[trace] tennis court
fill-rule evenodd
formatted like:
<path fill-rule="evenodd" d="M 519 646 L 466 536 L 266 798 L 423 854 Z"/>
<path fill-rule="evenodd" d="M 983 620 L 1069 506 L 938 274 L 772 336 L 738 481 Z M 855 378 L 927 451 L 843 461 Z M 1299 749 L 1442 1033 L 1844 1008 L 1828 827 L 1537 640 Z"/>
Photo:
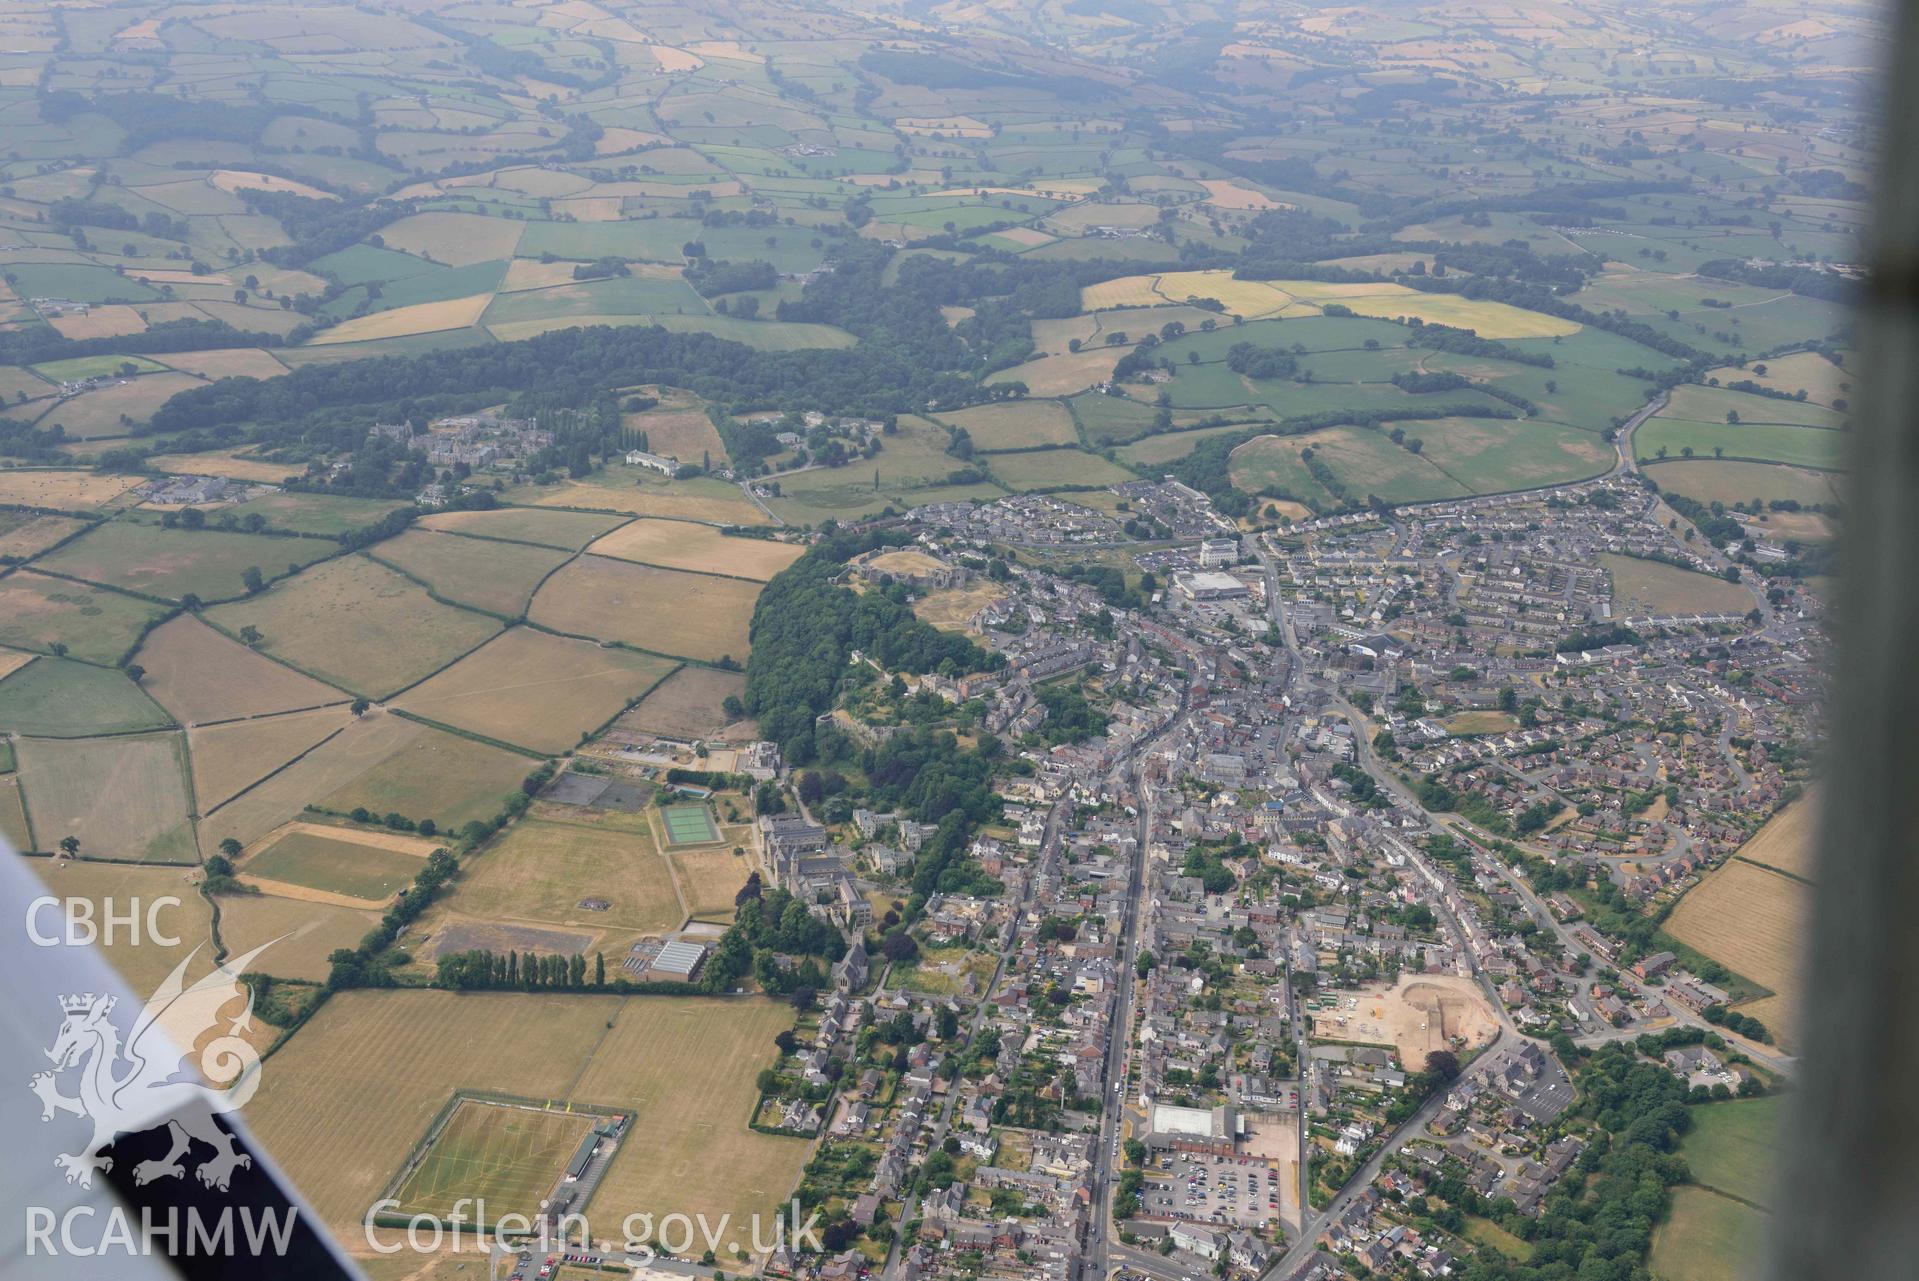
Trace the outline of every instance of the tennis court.
<path fill-rule="evenodd" d="M 707 806 L 698 804 L 677 804 L 663 807 L 661 813 L 666 826 L 670 845 L 717 843 L 721 838 Z"/>

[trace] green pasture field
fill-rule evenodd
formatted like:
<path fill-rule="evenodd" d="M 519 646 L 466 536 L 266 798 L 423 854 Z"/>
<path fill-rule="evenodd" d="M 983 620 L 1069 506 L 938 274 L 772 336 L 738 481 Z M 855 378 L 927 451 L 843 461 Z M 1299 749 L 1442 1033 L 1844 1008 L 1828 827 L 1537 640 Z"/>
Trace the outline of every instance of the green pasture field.
<path fill-rule="evenodd" d="M 1841 469 L 1848 451 L 1847 434 L 1815 428 L 1752 424 L 1701 423 L 1657 417 L 1641 425 L 1633 434 L 1634 456 L 1642 463 L 1687 457 L 1704 458 L 1718 457 L 1785 464 L 1819 470 Z"/>
<path fill-rule="evenodd" d="M 535 1217 L 544 1198 L 556 1188 L 567 1164 L 599 1118 L 586 1113 L 550 1111 L 463 1098 L 420 1162 L 395 1191 L 398 1215 L 444 1217 L 462 1197 L 485 1201 L 491 1219 L 508 1214 Z"/>
<path fill-rule="evenodd" d="M 657 218 L 594 223 L 527 222 L 517 250 L 522 257 L 538 257 L 549 252 L 561 258 L 589 261 L 609 255 L 639 261 L 675 263 L 683 262 L 682 247 L 688 241 L 701 239 L 703 229 L 697 219 Z"/>
<path fill-rule="evenodd" d="M 1775 1096 L 1716 1103 L 1691 1109 L 1692 1124 L 1683 1141 L 1681 1153 L 1687 1163 L 1692 1181 L 1745 1201 L 1769 1207 L 1774 1199 L 1774 1177 L 1782 1150 L 1785 1101 Z"/>
<path fill-rule="evenodd" d="M 243 571 L 257 567 L 269 582 L 338 551 L 337 546 L 320 540 L 204 530 L 164 529 L 120 520 L 104 522 L 37 563 L 50 571 L 177 601 L 191 594 L 209 602 L 246 595 Z"/>
<path fill-rule="evenodd" d="M 1704 422 L 1724 422 L 1728 412 L 1736 414 L 1740 423 L 1793 425 L 1829 429 L 1841 429 L 1847 421 L 1847 415 L 1813 402 L 1764 396 L 1723 388 L 1713 388 L 1692 384 L 1682 384 L 1672 389 L 1668 403 L 1657 417 Z"/>
<path fill-rule="evenodd" d="M 1687 569 L 1637 557 L 1604 553 L 1598 559 L 1613 577 L 1613 614 L 1621 616 L 1642 611 L 1656 615 L 1702 613 L 1742 613 L 1754 604 L 1745 587 Z"/>
<path fill-rule="evenodd" d="M 1407 438 L 1423 441 L 1421 457 L 1474 493 L 1496 493 L 1570 482 L 1601 474 L 1613 466 L 1617 456 L 1611 445 L 1594 434 L 1548 421 L 1447 418 L 1391 424 L 1385 430 L 1403 429 Z"/>
<path fill-rule="evenodd" d="M 1096 392 L 1085 392 L 1065 402 L 1090 442 L 1098 446 L 1136 440 L 1151 431 L 1156 415 L 1154 408 L 1129 399 Z"/>
<path fill-rule="evenodd" d="M 89 264 L 17 263 L 8 265 L 7 271 L 13 278 L 12 288 L 21 298 L 59 298 L 90 304 L 118 302 L 134 303 L 156 301 L 162 297 L 159 291 L 132 278 L 122 276 L 107 267 Z"/>
<path fill-rule="evenodd" d="M 375 902 L 383 902 L 411 883 L 423 865 L 421 858 L 346 838 L 333 838 L 308 830 L 294 830 L 274 841 L 271 845 L 249 858 L 241 869 L 246 874 Z"/>
<path fill-rule="evenodd" d="M 1191 430 L 1148 435 L 1120 448 L 1118 454 L 1123 461 L 1138 467 L 1160 468 L 1187 457 L 1200 442 L 1218 435 L 1246 432 L 1255 429 L 1253 424 L 1236 424 Z"/>
<path fill-rule="evenodd" d="M 163 371 L 166 367 L 146 357 L 135 355 L 92 355 L 44 362 L 28 367 L 35 373 L 54 382 L 84 380 L 90 378 L 120 375 L 123 366 L 132 366 L 137 373 L 153 373 Z"/>
<path fill-rule="evenodd" d="M 0 578 L 0 644 L 45 652 L 60 644 L 72 657 L 100 663 L 115 663 L 135 643 L 148 622 L 168 612 L 166 606 L 115 592 L 21 569 Z"/>
<path fill-rule="evenodd" d="M 1822 505 L 1836 501 L 1835 483 L 1840 479 L 1836 474 L 1804 470 L 1775 464 L 1714 460 L 1710 458 L 1649 463 L 1641 470 L 1664 489 L 1709 503 L 1791 500 L 1806 505 Z"/>
<path fill-rule="evenodd" d="M 1683 1184 L 1673 1189 L 1671 1209 L 1665 1221 L 1655 1229 L 1649 1261 L 1652 1274 L 1664 1281 L 1743 1281 L 1760 1271 L 1759 1264 L 1770 1216 L 1764 1211 L 1705 1188 Z"/>
<path fill-rule="evenodd" d="M 369 554 L 427 583 L 436 595 L 452 602 L 509 618 L 522 616 L 538 584 L 569 557 L 566 551 L 433 532 L 429 530 L 413 529 L 371 548 Z"/>
<path fill-rule="evenodd" d="M 720 836 L 709 809 L 705 804 L 675 804 L 662 807 L 661 815 L 667 829 L 670 845 L 710 844 L 718 841 Z"/>
<path fill-rule="evenodd" d="M 323 807 L 347 814 L 360 807 L 380 816 L 393 811 L 414 819 L 433 819 L 443 831 L 452 831 L 470 821 L 491 819 L 502 810 L 506 798 L 539 763 L 535 759 L 459 735 L 429 728 L 356 776 L 350 783 L 318 800 Z"/>
<path fill-rule="evenodd" d="M 490 325 L 549 319 L 614 315 L 707 315 L 712 309 L 685 281 L 634 277 L 619 277 L 519 291 L 496 297 L 481 317 L 481 324 Z"/>
<path fill-rule="evenodd" d="M 422 303 L 451 300 L 491 292 L 501 284 L 508 264 L 502 259 L 456 267 L 435 267 L 430 265 L 421 273 L 406 276 L 382 285 L 379 298 L 373 298 L 365 287 L 354 287 L 343 292 L 325 311 L 326 316 L 342 320 L 358 311 L 363 302 L 370 313 Z"/>
<path fill-rule="evenodd" d="M 188 863 L 196 861 L 184 735 L 172 732 L 95 738 L 23 738 L 17 742 L 18 778 L 37 843 L 51 850 L 68 834 L 81 840 L 81 854 L 112 859 Z"/>
<path fill-rule="evenodd" d="M 986 460 L 994 476 L 1015 491 L 1044 490 L 1072 486 L 1107 486 L 1137 479 L 1135 474 L 1100 457 L 1076 448 L 1059 448 L 987 455 Z"/>
<path fill-rule="evenodd" d="M 82 736 L 164 728 L 174 723 L 169 715 L 121 671 L 66 659 L 42 656 L 0 680 L 0 730 L 40 736 Z"/>

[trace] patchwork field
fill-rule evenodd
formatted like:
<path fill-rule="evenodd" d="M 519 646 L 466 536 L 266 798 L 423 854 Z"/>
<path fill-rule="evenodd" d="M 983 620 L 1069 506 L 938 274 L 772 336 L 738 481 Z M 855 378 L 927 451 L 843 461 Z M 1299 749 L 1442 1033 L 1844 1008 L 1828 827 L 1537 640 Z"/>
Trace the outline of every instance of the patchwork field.
<path fill-rule="evenodd" d="M 595 541 L 588 550 L 593 554 L 669 569 L 765 581 L 791 565 L 805 552 L 805 546 L 756 538 L 730 536 L 707 524 L 640 518 Z"/>
<path fill-rule="evenodd" d="M 598 728 L 675 669 L 673 660 L 551 635 L 524 626 L 510 629 L 402 696 L 395 705 L 420 716 L 542 752 L 557 753 L 574 747 L 584 733 Z"/>
<path fill-rule="evenodd" d="M 569 556 L 562 550 L 413 529 L 380 543 L 368 554 L 429 585 L 434 593 L 444 599 L 509 619 L 521 617 L 537 586 Z"/>
<path fill-rule="evenodd" d="M 208 602 L 246 596 L 243 574 L 249 568 L 260 570 L 268 582 L 338 551 L 337 547 L 318 540 L 202 530 L 192 532 L 133 523 L 124 519 L 105 522 L 37 563 L 48 571 L 176 601 L 190 594 Z"/>
<path fill-rule="evenodd" d="M 1598 559 L 1612 577 L 1612 596 L 1615 616 L 1645 613 L 1657 616 L 1702 613 L 1742 613 L 1754 607 L 1753 595 L 1743 586 L 1709 575 L 1655 561 L 1603 552 Z"/>
<path fill-rule="evenodd" d="M 554 486 L 531 486 L 508 491 L 506 499 L 544 507 L 559 507 L 722 524 L 761 525 L 768 523 L 764 514 L 733 485 L 707 476 L 684 481 L 667 481 L 656 472 L 622 466 L 608 466 L 582 480 L 565 480 Z"/>
<path fill-rule="evenodd" d="M 385 904 L 419 873 L 423 859 L 436 848 L 431 841 L 406 841 L 310 824 L 295 824 L 246 854 L 238 869 L 245 880 L 273 893 L 290 886 L 375 907 Z"/>
<path fill-rule="evenodd" d="M 1731 970 L 1770 989 L 1775 994 L 1739 1008 L 1764 1022 L 1782 1046 L 1795 1050 L 1797 1005 L 1803 989 L 1803 943 L 1810 904 L 1810 888 L 1806 883 L 1746 861 L 1729 860 L 1683 896 L 1665 924 L 1672 936 L 1727 966 Z"/>
<path fill-rule="evenodd" d="M 1060 448 L 991 455 L 987 460 L 994 476 L 1014 491 L 1044 490 L 1089 486 L 1108 486 L 1138 479 L 1135 474 L 1098 456 L 1076 448 Z"/>
<path fill-rule="evenodd" d="M 316 347 L 463 329 L 476 324 L 493 297 L 490 293 L 398 307 L 350 319 L 323 331 L 311 341 Z"/>
<path fill-rule="evenodd" d="M 344 731 L 227 803 L 204 806 L 199 830 L 202 855 L 217 852 L 221 841 L 231 836 L 247 846 L 300 814 L 307 804 L 345 789 L 362 775 L 429 732 L 427 727 L 377 708 L 347 724 Z"/>
<path fill-rule="evenodd" d="M 1118 307 L 1137 307 L 1211 299 L 1221 304 L 1228 314 L 1249 319 L 1318 314 L 1325 305 L 1338 304 L 1361 316 L 1416 319 L 1471 329 L 1486 339 L 1511 339 L 1562 336 L 1578 332 L 1578 324 L 1496 302 L 1470 299 L 1457 294 L 1427 293 L 1388 283 L 1333 284 L 1288 280 L 1260 281 L 1235 279 L 1230 271 L 1221 269 L 1123 277 L 1083 288 L 1081 306 L 1089 312 Z"/>
<path fill-rule="evenodd" d="M 319 797 L 321 806 L 345 813 L 363 807 L 377 816 L 395 812 L 415 820 L 431 818 L 444 830 L 452 831 L 472 820 L 489 819 L 500 811 L 503 801 L 539 763 L 529 757 L 428 727 L 381 759 L 363 763 L 362 771 L 339 789 Z M 344 734 L 327 746 L 347 740 Z"/>
<path fill-rule="evenodd" d="M 245 627 L 258 628 L 260 650 L 312 675 L 368 697 L 384 697 L 415 682 L 476 647 L 501 627 L 496 619 L 436 602 L 421 586 L 363 556 L 345 556 L 316 567 L 253 598 L 216 607 L 206 613 L 208 620 L 235 636 Z"/>
<path fill-rule="evenodd" d="M 194 831 L 191 824 L 184 737 L 177 732 L 92 739 L 20 738 L 16 743 L 20 783 L 37 843 L 51 851 L 68 835 L 80 839 L 82 854 L 115 859 L 183 863 L 195 861 Z"/>
<path fill-rule="evenodd" d="M 423 517 L 416 524 L 417 528 L 458 533 L 500 540 L 531 543 L 573 551 L 581 550 L 599 536 L 618 526 L 626 517 L 522 507 L 505 507 L 488 510 L 438 512 Z"/>
<path fill-rule="evenodd" d="M 756 583 L 674 571 L 591 555 L 578 558 L 553 575 L 536 596 L 530 614 L 532 621 L 561 632 L 617 641 L 656 653 L 708 661 L 728 656 L 743 663 L 749 651 L 748 626 L 760 586 Z"/>
<path fill-rule="evenodd" d="M 251 968 L 274 976 L 323 982 L 331 969 L 327 957 L 338 948 L 353 948 L 378 922 L 377 912 L 303 898 L 293 899 L 271 894 L 239 894 L 221 898 L 221 938 L 232 952 L 241 954 L 271 942 L 271 946 L 255 962 Z"/>
<path fill-rule="evenodd" d="M 346 705 L 246 719 L 188 729 L 195 799 L 202 812 L 210 811 L 346 727 L 352 717 Z"/>
<path fill-rule="evenodd" d="M 272 660 L 208 626 L 192 615 L 184 614 L 149 632 L 136 657 L 145 672 L 141 683 L 145 691 L 183 723 L 197 724 L 270 714 L 346 701 L 344 693 Z"/>
<path fill-rule="evenodd" d="M 0 642 L 19 648 L 48 651 L 59 645 L 73 657 L 103 663 L 116 663 L 138 638 L 147 623 L 167 612 L 166 605 L 21 569 L 0 577 Z"/>
<path fill-rule="evenodd" d="M 456 1089 L 489 1090 L 538 1099 L 570 1098 L 634 1112 L 632 1132 L 646 1141 L 624 1143 L 587 1212 L 616 1223 L 629 1212 L 764 1214 L 790 1190 L 808 1151 L 806 1143 L 752 1133 L 745 1122 L 755 1098 L 754 1075 L 771 1061 L 771 1037 L 791 1024 L 791 1010 L 771 1001 L 585 996 L 558 1002 L 530 995 L 423 992 L 347 992 L 334 998 L 282 1049 L 246 1114 L 249 1123 L 338 1234 L 354 1227 Z M 527 1044 L 541 1047 L 537 1054 L 504 1052 Z"/>

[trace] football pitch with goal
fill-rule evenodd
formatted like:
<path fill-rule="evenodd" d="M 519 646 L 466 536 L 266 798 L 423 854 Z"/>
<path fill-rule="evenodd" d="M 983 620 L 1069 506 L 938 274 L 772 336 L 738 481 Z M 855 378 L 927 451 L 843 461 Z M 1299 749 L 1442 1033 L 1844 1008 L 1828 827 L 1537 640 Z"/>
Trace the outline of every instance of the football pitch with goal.
<path fill-rule="evenodd" d="M 463 1098 L 423 1156 L 395 1193 L 400 1214 L 445 1216 L 463 1196 L 483 1200 L 489 1221 L 511 1212 L 532 1217 L 558 1182 L 567 1164 L 600 1117 L 584 1113 L 563 1113 Z"/>
<path fill-rule="evenodd" d="M 670 843 L 676 845 L 714 843 L 721 839 L 707 806 L 700 804 L 677 804 L 661 808 L 662 816 L 667 828 Z"/>

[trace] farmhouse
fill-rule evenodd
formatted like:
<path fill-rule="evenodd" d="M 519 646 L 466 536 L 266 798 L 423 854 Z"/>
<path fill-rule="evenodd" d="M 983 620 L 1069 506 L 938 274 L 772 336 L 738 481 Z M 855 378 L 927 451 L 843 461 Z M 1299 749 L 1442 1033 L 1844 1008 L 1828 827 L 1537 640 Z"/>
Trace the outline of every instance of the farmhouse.
<path fill-rule="evenodd" d="M 630 450 L 625 455 L 625 461 L 628 465 L 643 467 L 660 472 L 670 478 L 676 477 L 682 465 L 677 460 L 640 450 Z"/>

